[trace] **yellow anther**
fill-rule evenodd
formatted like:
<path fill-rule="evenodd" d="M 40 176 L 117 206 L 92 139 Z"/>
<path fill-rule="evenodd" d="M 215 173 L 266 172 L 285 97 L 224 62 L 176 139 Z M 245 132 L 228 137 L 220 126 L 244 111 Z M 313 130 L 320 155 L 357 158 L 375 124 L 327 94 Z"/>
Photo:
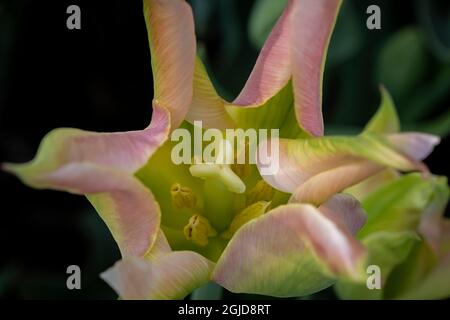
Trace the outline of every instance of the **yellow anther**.
<path fill-rule="evenodd" d="M 220 235 L 226 239 L 230 239 L 238 229 L 248 222 L 264 214 L 270 204 L 270 202 L 263 201 L 259 201 L 255 203 L 245 208 L 245 209 L 235 216 L 227 230 Z"/>
<path fill-rule="evenodd" d="M 188 224 L 184 228 L 184 234 L 187 239 L 200 246 L 206 246 L 209 242 L 208 238 L 216 236 L 217 234 L 216 230 L 211 226 L 208 220 L 204 217 L 198 214 L 192 216 L 189 220 Z"/>
<path fill-rule="evenodd" d="M 258 202 L 259 201 L 271 201 L 274 195 L 275 190 L 268 184 L 263 180 L 261 180 L 256 183 L 256 185 L 248 192 L 247 197 L 247 202 L 246 200 L 247 205 Z"/>
<path fill-rule="evenodd" d="M 178 183 L 174 183 L 171 188 L 170 192 L 171 192 L 173 206 L 177 209 L 186 208 L 195 208 L 195 207 L 197 203 L 197 199 L 195 195 L 190 188 L 182 186 Z"/>

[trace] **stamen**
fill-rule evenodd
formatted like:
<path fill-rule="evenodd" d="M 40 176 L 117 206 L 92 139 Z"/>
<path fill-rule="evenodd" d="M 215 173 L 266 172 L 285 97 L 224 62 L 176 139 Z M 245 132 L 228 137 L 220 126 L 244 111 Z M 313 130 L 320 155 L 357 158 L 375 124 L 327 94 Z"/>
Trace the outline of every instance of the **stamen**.
<path fill-rule="evenodd" d="M 216 230 L 211 226 L 208 220 L 204 217 L 198 214 L 192 216 L 189 220 L 188 224 L 184 227 L 183 231 L 186 238 L 187 239 L 200 246 L 206 246 L 209 242 L 208 238 L 216 236 L 217 234 Z"/>
<path fill-rule="evenodd" d="M 256 185 L 248 192 L 247 197 L 247 202 L 246 200 L 247 205 L 258 202 L 259 201 L 271 201 L 274 195 L 275 191 L 272 187 L 263 180 L 261 180 L 256 183 Z"/>
<path fill-rule="evenodd" d="M 197 198 L 190 188 L 182 186 L 178 183 L 174 183 L 171 188 L 170 192 L 171 192 L 173 206 L 177 209 L 188 208 L 195 208 L 195 207 L 197 203 Z"/>
<path fill-rule="evenodd" d="M 259 201 L 245 208 L 245 209 L 235 216 L 227 230 L 220 235 L 226 239 L 230 239 L 234 234 L 237 230 L 250 221 L 264 214 L 269 206 L 270 202 L 263 201 Z"/>

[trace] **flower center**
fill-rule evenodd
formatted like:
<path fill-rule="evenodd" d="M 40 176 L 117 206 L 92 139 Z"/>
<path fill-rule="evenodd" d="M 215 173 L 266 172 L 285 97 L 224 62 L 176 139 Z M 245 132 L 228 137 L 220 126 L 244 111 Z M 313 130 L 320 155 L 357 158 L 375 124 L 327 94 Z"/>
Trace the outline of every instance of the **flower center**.
<path fill-rule="evenodd" d="M 197 200 L 198 198 L 190 188 L 184 186 L 177 182 L 173 184 L 170 191 L 173 207 L 181 211 L 185 209 L 191 209 L 191 215 L 183 229 L 184 238 L 200 247 L 207 247 L 211 238 L 218 237 L 227 241 L 245 224 L 265 213 L 270 205 L 276 191 L 263 180 L 259 180 L 246 194 L 247 185 L 243 182 L 250 176 L 251 168 L 249 164 L 228 164 L 223 160 L 231 156 L 228 148 L 221 148 L 214 162 L 201 163 L 197 162 L 189 167 L 189 171 L 192 176 L 204 180 L 203 187 L 203 202 L 200 206 Z"/>
<path fill-rule="evenodd" d="M 230 154 L 219 149 L 218 155 L 208 162 L 194 161 L 192 165 L 183 164 L 177 165 L 169 160 L 174 142 L 169 141 L 153 155 L 148 164 L 137 173 L 137 177 L 147 186 L 151 189 L 160 206 L 161 212 L 161 226 L 173 250 L 190 250 L 195 251 L 213 261 L 217 261 L 230 239 L 243 225 L 265 213 L 270 206 L 277 206 L 284 203 L 279 194 L 262 180 L 255 165 L 247 163 L 239 163 L 235 160 L 229 162 Z"/>

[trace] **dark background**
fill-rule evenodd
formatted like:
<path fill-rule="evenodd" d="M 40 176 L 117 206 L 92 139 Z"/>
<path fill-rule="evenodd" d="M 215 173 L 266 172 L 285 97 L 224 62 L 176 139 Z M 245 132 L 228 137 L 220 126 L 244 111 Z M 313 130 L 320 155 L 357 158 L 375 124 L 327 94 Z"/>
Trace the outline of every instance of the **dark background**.
<path fill-rule="evenodd" d="M 151 113 L 152 81 L 148 43 L 141 0 L 58 0 L 52 1 L 0 0 L 0 162 L 25 162 L 33 157 L 41 139 L 50 130 L 57 127 L 73 127 L 98 131 L 119 131 L 145 128 L 149 121 Z M 324 95 L 324 112 L 326 129 L 329 134 L 355 133 L 364 125 L 379 104 L 378 83 L 384 83 L 393 95 L 406 130 L 420 130 L 443 135 L 443 142 L 426 162 L 434 173 L 449 176 L 447 152 L 449 148 L 450 112 L 450 1 L 378 1 L 346 0 L 333 37 L 325 74 Z M 33 190 L 22 185 L 15 177 L 0 172 L 0 298 L 116 298 L 115 294 L 97 275 L 120 258 L 118 250 L 102 221 L 83 197 L 58 192 Z M 250 72 L 265 34 L 255 21 L 269 27 L 274 19 L 272 10 L 256 12 L 253 0 L 192 0 L 200 51 L 223 97 L 232 98 L 239 92 Z M 369 31 L 366 27 L 366 7 L 377 3 L 382 9 L 382 30 Z M 66 287 L 66 267 L 72 264 L 80 265 L 82 272 L 82 290 L 69 291 Z M 82 14 L 82 30 L 66 29 L 66 8 L 72 4 L 80 5 Z M 331 292 L 317 297 L 331 297 Z"/>

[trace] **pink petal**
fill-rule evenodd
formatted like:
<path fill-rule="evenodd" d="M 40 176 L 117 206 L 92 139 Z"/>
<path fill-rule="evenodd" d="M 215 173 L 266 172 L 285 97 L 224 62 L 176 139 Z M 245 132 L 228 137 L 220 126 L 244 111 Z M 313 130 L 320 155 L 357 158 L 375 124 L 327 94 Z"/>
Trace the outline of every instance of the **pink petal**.
<path fill-rule="evenodd" d="M 236 106 L 253 108 L 261 106 L 276 95 L 289 84 L 289 81 L 292 77 L 295 96 L 295 105 L 296 115 L 299 125 L 307 132 L 315 136 L 323 135 L 323 124 L 321 107 L 322 81 L 325 57 L 331 35 L 340 5 L 342 0 L 290 0 L 266 41 L 251 73 L 243 89 L 236 99 L 230 104 L 224 103 L 214 90 L 205 72 L 200 68 L 196 68 L 196 78 L 193 105 L 188 117 L 191 122 L 205 116 L 211 124 L 206 127 L 217 125 L 222 129 L 224 122 L 231 122 L 224 106 L 232 107 Z"/>
<path fill-rule="evenodd" d="M 383 170 L 383 166 L 367 161 L 359 161 L 328 170 L 315 175 L 302 184 L 296 189 L 291 197 L 290 202 L 309 203 L 319 205 L 335 194 L 343 191 L 347 188 L 358 183 Z"/>
<path fill-rule="evenodd" d="M 167 254 L 171 252 L 172 251 L 167 239 L 164 233 L 160 228 L 157 235 L 157 236 L 153 245 L 150 251 L 147 252 L 145 256 L 148 259 L 154 259 Z"/>
<path fill-rule="evenodd" d="M 313 203 L 324 200 L 335 191 L 339 192 L 363 180 L 385 168 L 392 168 L 403 171 L 419 171 L 428 172 L 426 166 L 403 152 L 407 146 L 416 140 L 403 138 L 405 144 L 403 148 L 394 143 L 383 135 L 360 135 L 355 137 L 343 136 L 332 136 L 316 138 L 291 140 L 287 139 L 280 139 L 278 149 L 275 139 L 270 139 L 260 143 L 258 149 L 258 161 L 257 165 L 264 179 L 276 189 L 289 193 L 298 192 L 298 199 L 303 201 L 309 197 Z M 266 176 L 263 169 L 272 165 L 279 169 Z M 309 184 L 296 191 L 301 185 L 309 182 Z M 269 152 L 272 148 L 277 148 L 274 152 Z"/>
<path fill-rule="evenodd" d="M 290 63 L 290 17 L 293 4 L 291 0 L 273 29 L 265 43 L 257 60 L 253 70 L 242 91 L 233 103 L 234 105 L 255 107 L 263 104 L 281 90 L 288 82 L 291 76 Z"/>
<path fill-rule="evenodd" d="M 323 123 L 321 107 L 323 74 L 327 49 L 342 0 L 300 0 L 298 1 L 293 1 L 293 13 L 290 39 L 292 48 L 291 53 L 293 86 L 295 95 L 295 104 L 297 120 L 303 129 L 315 136 L 323 136 Z"/>
<path fill-rule="evenodd" d="M 126 172 L 132 173 L 144 165 L 153 153 L 167 138 L 169 130 L 169 115 L 166 109 L 154 104 L 154 110 L 150 126 L 143 130 L 126 132 L 110 133 L 100 133 L 68 128 L 57 129 L 49 133 L 43 140 L 36 156 L 32 161 L 26 164 L 15 165 L 11 164 L 4 164 L 4 170 L 20 173 L 27 183 L 37 188 L 50 187 L 45 185 L 45 175 L 66 165 L 73 164 L 91 163 L 100 166 L 111 167 Z M 41 181 L 36 184 L 34 180 Z M 84 193 L 80 189 L 79 193 Z"/>
<path fill-rule="evenodd" d="M 123 255 L 143 255 L 153 244 L 159 227 L 160 215 L 159 206 L 155 201 L 151 192 L 138 181 L 132 174 L 146 163 L 155 150 L 167 139 L 170 125 L 170 120 L 168 112 L 155 104 L 154 112 L 151 125 L 146 130 L 120 133 L 96 133 L 73 129 L 58 129 L 50 133 L 43 141 L 34 160 L 25 164 L 4 164 L 3 169 L 16 175 L 26 184 L 39 189 L 50 189 L 67 191 L 73 193 L 86 195 L 96 208 L 110 229 Z"/>
<path fill-rule="evenodd" d="M 118 174 L 114 177 L 114 172 L 102 172 L 98 169 L 89 170 L 85 172 L 79 169 L 74 174 L 79 179 L 85 178 L 85 183 L 90 183 L 89 179 L 96 180 L 103 180 L 102 185 L 98 184 L 99 193 L 88 193 L 87 197 L 108 227 L 118 245 L 121 252 L 122 256 L 142 256 L 153 246 L 160 224 L 161 215 L 159 206 L 150 190 L 134 177 L 123 174 Z M 66 176 L 66 180 L 71 178 Z"/>
<path fill-rule="evenodd" d="M 417 161 L 421 161 L 428 157 L 436 146 L 440 143 L 440 138 L 434 135 L 422 133 L 411 132 L 411 133 L 390 134 L 386 136 L 388 140 L 398 151 Z"/>
<path fill-rule="evenodd" d="M 342 152 L 337 148 L 330 148 L 324 143 L 321 149 L 319 140 L 315 147 L 310 147 L 310 142 L 316 142 L 312 140 L 298 140 L 280 139 L 279 142 L 278 154 L 276 150 L 272 151 L 273 146 L 278 145 L 271 139 L 259 143 L 258 149 L 259 155 L 257 164 L 260 171 L 274 160 L 268 157 L 272 154 L 277 154 L 279 162 L 277 171 L 273 174 L 263 176 L 265 181 L 275 188 L 284 192 L 292 193 L 302 184 L 315 175 L 332 169 L 358 161 L 358 158 L 349 153 Z"/>
<path fill-rule="evenodd" d="M 349 195 L 343 194 L 337 194 L 332 197 L 325 203 L 320 206 L 319 209 L 326 217 L 334 221 L 338 225 L 344 228 L 345 227 L 353 236 L 362 228 L 365 223 L 367 219 L 366 214 L 362 208 L 360 202 L 353 197 Z"/>
<path fill-rule="evenodd" d="M 181 299 L 198 287 L 208 282 L 214 265 L 211 261 L 192 251 L 182 251 L 172 252 L 168 246 L 164 234 L 160 232 L 154 246 L 149 254 L 145 258 L 137 257 L 128 257 L 116 263 L 113 267 L 101 274 L 101 276 L 119 295 L 123 299 Z"/>
<path fill-rule="evenodd" d="M 196 54 L 196 43 L 193 16 L 190 6 L 183 0 L 144 0 L 144 12 L 148 30 L 151 54 L 154 83 L 154 97 L 157 102 L 169 109 L 171 116 L 171 128 L 175 128 L 179 126 L 187 114 L 192 99 L 193 89 L 193 79 Z"/>
<path fill-rule="evenodd" d="M 328 218 L 320 211 L 313 206 L 300 204 L 291 204 L 279 207 L 256 219 L 251 221 L 239 229 L 228 245 L 217 264 L 213 277 L 216 282 L 232 292 L 238 292 L 264 294 L 281 297 L 298 296 L 312 293 L 331 285 L 334 277 L 341 276 L 361 280 L 362 272 L 362 265 L 365 255 L 362 245 L 353 238 L 346 228 L 342 228 L 344 221 L 338 225 L 333 220 L 339 216 L 334 214 L 333 219 Z"/>

